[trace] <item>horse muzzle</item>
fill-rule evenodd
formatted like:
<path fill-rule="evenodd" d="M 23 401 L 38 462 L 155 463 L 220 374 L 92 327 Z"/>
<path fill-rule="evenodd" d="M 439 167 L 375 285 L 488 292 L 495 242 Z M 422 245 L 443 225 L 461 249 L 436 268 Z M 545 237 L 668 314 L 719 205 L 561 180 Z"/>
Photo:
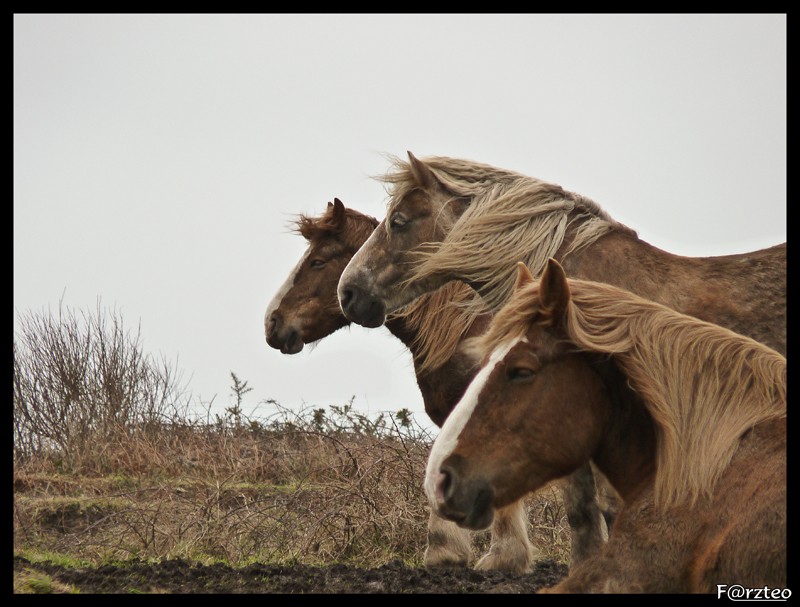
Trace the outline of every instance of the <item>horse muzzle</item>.
<path fill-rule="evenodd" d="M 297 329 L 291 325 L 284 322 L 283 318 L 277 313 L 273 313 L 266 322 L 265 329 L 267 344 L 271 347 L 279 350 L 285 354 L 295 354 L 301 351 L 304 347 L 304 343 Z"/>
<path fill-rule="evenodd" d="M 360 287 L 352 284 L 342 286 L 339 290 L 339 300 L 342 311 L 347 319 L 367 328 L 374 328 L 382 326 L 386 319 L 386 307 L 383 301 L 369 294 Z"/>
<path fill-rule="evenodd" d="M 494 516 L 494 508 L 493 504 L 495 492 L 489 483 L 479 478 L 467 479 L 458 469 L 457 465 L 450 465 L 446 462 L 441 466 L 439 474 L 435 480 L 433 500 L 437 511 L 440 516 L 450 520 L 462 527 L 473 530 L 480 530 L 488 528 L 491 524 Z"/>

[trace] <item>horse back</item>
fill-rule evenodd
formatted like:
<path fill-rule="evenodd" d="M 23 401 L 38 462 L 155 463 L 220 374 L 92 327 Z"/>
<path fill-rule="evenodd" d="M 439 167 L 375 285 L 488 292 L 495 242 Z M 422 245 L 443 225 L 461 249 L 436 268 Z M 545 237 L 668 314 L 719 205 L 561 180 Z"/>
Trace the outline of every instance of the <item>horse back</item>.
<path fill-rule="evenodd" d="M 787 272 L 786 243 L 763 249 L 740 254 L 705 257 L 680 256 L 660 249 L 628 233 L 611 232 L 584 249 L 568 255 L 562 264 L 571 276 L 615 285 L 684 313 L 727 328 L 767 345 L 782 354 L 786 355 L 786 284 Z"/>
<path fill-rule="evenodd" d="M 787 270 L 786 243 L 772 247 L 743 254 L 714 257 L 697 258 L 697 275 L 692 283 L 698 296 L 687 308 L 686 313 L 715 323 L 752 338 L 786 356 Z"/>

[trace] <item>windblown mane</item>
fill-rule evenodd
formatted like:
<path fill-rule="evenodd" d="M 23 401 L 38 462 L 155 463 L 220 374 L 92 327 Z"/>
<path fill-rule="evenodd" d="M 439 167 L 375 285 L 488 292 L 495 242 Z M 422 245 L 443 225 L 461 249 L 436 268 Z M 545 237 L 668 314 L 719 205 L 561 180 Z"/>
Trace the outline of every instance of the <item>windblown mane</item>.
<path fill-rule="evenodd" d="M 419 249 L 420 259 L 408 279 L 409 283 L 438 273 L 453 273 L 473 284 L 480 285 L 479 292 L 489 310 L 496 310 L 510 297 L 516 274 L 516 263 L 522 260 L 535 277 L 543 271 L 548 258 L 554 257 L 564 242 L 568 228 L 574 226 L 575 230 L 564 256 L 586 246 L 613 229 L 635 232 L 611 218 L 597 203 L 583 196 L 564 190 L 559 186 L 514 172 L 467 160 L 436 156 L 422 159 L 446 189 L 458 197 L 470 199 L 468 208 L 449 229 L 443 243 L 425 243 Z M 387 217 L 398 200 L 417 187 L 409 163 L 389 155 L 390 171 L 377 179 L 385 183 L 389 196 Z"/>
<path fill-rule="evenodd" d="M 465 306 L 480 296 L 470 287 L 461 281 L 450 281 L 435 291 L 423 295 L 393 314 L 389 318 L 404 318 L 407 327 L 415 333 L 410 348 L 414 354 L 416 370 L 418 374 L 429 372 L 442 366 L 456 353 L 465 335 L 477 318 L 475 314 Z"/>
<path fill-rule="evenodd" d="M 437 291 L 424 295 L 392 315 L 393 318 L 403 318 L 407 326 L 415 335 L 409 349 L 413 351 L 417 374 L 439 368 L 450 359 L 458 348 L 463 337 L 475 320 L 475 314 L 465 312 L 459 304 L 478 297 L 476 293 L 464 283 L 455 281 L 445 285 Z M 365 242 L 378 224 L 378 220 L 353 209 L 345 208 L 346 225 L 341 225 L 334 220 L 333 207 L 329 207 L 322 215 L 315 217 L 302 214 L 296 219 L 294 230 L 300 234 L 312 245 L 319 243 L 323 239 L 336 236 L 347 246 L 356 250 Z"/>
<path fill-rule="evenodd" d="M 696 319 L 607 284 L 569 279 L 571 298 L 566 315 L 569 338 L 584 351 L 612 354 L 654 419 L 657 431 L 655 502 L 661 509 L 686 501 L 693 503 L 700 495 L 709 494 L 735 452 L 742 434 L 759 422 L 786 415 L 786 358 L 767 346 L 722 327 Z M 538 283 L 530 283 L 516 293 L 506 307 L 499 312 L 485 335 L 469 340 L 464 346 L 479 354 L 489 352 L 506 339 L 524 336 L 538 313 Z"/>

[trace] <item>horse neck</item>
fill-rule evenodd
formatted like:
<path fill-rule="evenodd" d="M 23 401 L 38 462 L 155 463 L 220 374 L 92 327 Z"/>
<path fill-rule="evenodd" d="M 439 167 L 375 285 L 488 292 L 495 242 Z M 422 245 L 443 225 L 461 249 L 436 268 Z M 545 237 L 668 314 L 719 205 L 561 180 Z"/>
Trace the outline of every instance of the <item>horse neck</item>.
<path fill-rule="evenodd" d="M 390 315 L 385 322 L 385 326 L 393 336 L 398 339 L 414 354 L 412 346 L 416 334 L 404 317 L 400 316 L 392 316 Z"/>
<path fill-rule="evenodd" d="M 431 420 L 438 426 L 442 426 L 446 418 L 458 402 L 477 371 L 477 366 L 472 359 L 457 351 L 443 366 L 423 372 L 418 371 L 417 357 L 419 353 L 414 345 L 416 334 L 403 317 L 390 317 L 385 324 L 388 330 L 408 348 L 412 355 L 414 361 L 416 380 L 422 396 L 426 412 Z M 464 338 L 475 335 L 483 331 L 488 323 L 488 316 L 476 319 Z"/>
<path fill-rule="evenodd" d="M 597 357 L 593 364 L 605 383 L 611 406 L 609 418 L 598 447 L 592 457 L 593 461 L 608 479 L 624 500 L 628 500 L 645 488 L 652 486 L 655 473 L 656 434 L 654 421 L 637 394 L 630 388 L 627 376 L 620 370 L 615 361 L 604 355 Z"/>

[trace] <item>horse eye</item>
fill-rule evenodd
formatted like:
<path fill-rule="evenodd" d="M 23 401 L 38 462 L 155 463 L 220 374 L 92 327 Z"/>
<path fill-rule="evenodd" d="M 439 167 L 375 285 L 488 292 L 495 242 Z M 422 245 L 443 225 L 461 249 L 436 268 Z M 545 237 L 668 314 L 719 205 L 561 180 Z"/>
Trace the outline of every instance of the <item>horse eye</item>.
<path fill-rule="evenodd" d="M 325 260 L 319 259 L 315 259 L 311 261 L 310 266 L 315 269 L 324 267 L 326 263 Z"/>
<path fill-rule="evenodd" d="M 519 381 L 527 379 L 532 377 L 535 373 L 533 370 L 527 367 L 512 367 L 507 371 L 507 376 L 510 381 Z"/>
<path fill-rule="evenodd" d="M 400 229 L 404 227 L 408 222 L 408 221 L 402 214 L 398 213 L 394 213 L 390 220 L 390 226 L 395 229 Z"/>

